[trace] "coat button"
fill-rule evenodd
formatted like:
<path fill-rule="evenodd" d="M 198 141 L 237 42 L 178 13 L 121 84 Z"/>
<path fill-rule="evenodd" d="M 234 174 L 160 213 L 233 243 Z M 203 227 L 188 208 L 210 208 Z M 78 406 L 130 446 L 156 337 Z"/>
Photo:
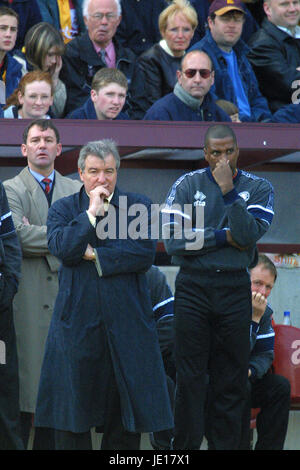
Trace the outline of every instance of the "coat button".
<path fill-rule="evenodd" d="M 42 307 L 46 310 L 50 308 L 49 305 L 45 305 Z"/>
<path fill-rule="evenodd" d="M 50 281 L 52 280 L 52 276 L 47 276 L 47 280 Z"/>

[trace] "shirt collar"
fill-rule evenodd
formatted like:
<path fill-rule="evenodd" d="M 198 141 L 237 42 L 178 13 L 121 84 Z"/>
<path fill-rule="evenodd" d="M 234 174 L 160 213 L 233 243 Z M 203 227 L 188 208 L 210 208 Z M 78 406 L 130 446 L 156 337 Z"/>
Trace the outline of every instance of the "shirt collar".
<path fill-rule="evenodd" d="M 45 177 L 45 176 L 38 173 L 34 171 L 28 167 L 30 172 L 40 184 Z M 49 176 L 47 176 L 51 181 L 50 186 L 53 183 L 55 171 L 53 170 Z"/>
<path fill-rule="evenodd" d="M 107 55 L 109 59 L 112 59 L 112 57 L 114 50 L 114 46 L 112 40 L 107 46 L 105 49 Z M 102 49 L 101 47 L 94 42 L 92 40 L 92 43 L 97 54 L 99 54 Z"/>
<path fill-rule="evenodd" d="M 277 25 L 278 28 L 290 36 L 296 38 L 300 38 L 300 27 L 298 25 L 295 27 L 294 34 L 292 33 L 290 29 L 286 28 L 287 27 L 279 26 Z"/>

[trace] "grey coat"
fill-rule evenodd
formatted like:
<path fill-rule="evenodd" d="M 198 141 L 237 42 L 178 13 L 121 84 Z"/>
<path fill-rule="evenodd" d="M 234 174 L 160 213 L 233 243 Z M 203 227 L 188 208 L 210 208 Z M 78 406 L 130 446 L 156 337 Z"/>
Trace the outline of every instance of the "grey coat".
<path fill-rule="evenodd" d="M 49 253 L 46 232 L 46 223 L 48 212 L 48 204 L 42 188 L 26 167 L 15 177 L 4 182 L 8 200 L 17 234 L 21 244 L 23 257 L 20 283 L 18 292 L 14 300 L 14 317 L 17 339 L 17 345 L 19 360 L 20 392 L 20 410 L 27 412 L 34 412 L 45 343 L 58 289 L 58 282 L 57 275 L 60 264 L 59 260 Z M 52 202 L 78 191 L 81 186 L 80 182 L 62 176 L 55 171 L 55 183 L 53 193 Z M 29 221 L 30 225 L 25 225 L 22 219 L 24 215 Z"/>

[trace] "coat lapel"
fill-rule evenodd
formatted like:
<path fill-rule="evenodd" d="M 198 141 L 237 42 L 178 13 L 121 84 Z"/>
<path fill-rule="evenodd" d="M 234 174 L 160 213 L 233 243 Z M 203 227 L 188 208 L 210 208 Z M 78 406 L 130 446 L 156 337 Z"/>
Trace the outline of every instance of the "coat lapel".
<path fill-rule="evenodd" d="M 40 185 L 33 176 L 30 172 L 28 166 L 20 172 L 19 176 L 25 186 L 28 190 L 31 196 L 33 205 L 38 216 L 40 220 L 40 225 L 46 225 L 47 218 L 48 212 L 48 204 L 47 199 L 43 190 Z"/>

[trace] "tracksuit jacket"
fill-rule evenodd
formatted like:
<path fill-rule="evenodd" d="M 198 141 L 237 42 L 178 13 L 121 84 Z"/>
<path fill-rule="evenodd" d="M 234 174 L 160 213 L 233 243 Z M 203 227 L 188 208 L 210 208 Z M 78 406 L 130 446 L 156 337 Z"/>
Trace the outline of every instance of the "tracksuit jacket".
<path fill-rule="evenodd" d="M 172 261 L 189 271 L 205 271 L 209 270 L 234 271 L 246 269 L 255 265 L 257 261 L 257 252 L 256 243 L 269 228 L 274 214 L 273 205 L 274 198 L 272 185 L 265 179 L 253 175 L 239 169 L 233 180 L 235 186 L 231 191 L 223 195 L 211 172 L 210 167 L 185 174 L 174 183 L 167 198 L 165 206 L 162 211 L 164 244 L 169 255 L 173 257 Z M 226 243 L 226 231 L 229 227 L 233 238 L 240 246 L 249 247 L 243 252 Z M 199 242 L 195 243 L 197 234 Z"/>
<path fill-rule="evenodd" d="M 250 381 L 253 382 L 257 379 L 261 379 L 268 371 L 272 364 L 274 356 L 274 344 L 275 334 L 272 326 L 271 319 L 274 312 L 268 304 L 266 309 L 259 323 L 251 321 L 250 336 L 251 352 L 249 364 L 249 368 L 251 369 L 251 376 Z"/>

